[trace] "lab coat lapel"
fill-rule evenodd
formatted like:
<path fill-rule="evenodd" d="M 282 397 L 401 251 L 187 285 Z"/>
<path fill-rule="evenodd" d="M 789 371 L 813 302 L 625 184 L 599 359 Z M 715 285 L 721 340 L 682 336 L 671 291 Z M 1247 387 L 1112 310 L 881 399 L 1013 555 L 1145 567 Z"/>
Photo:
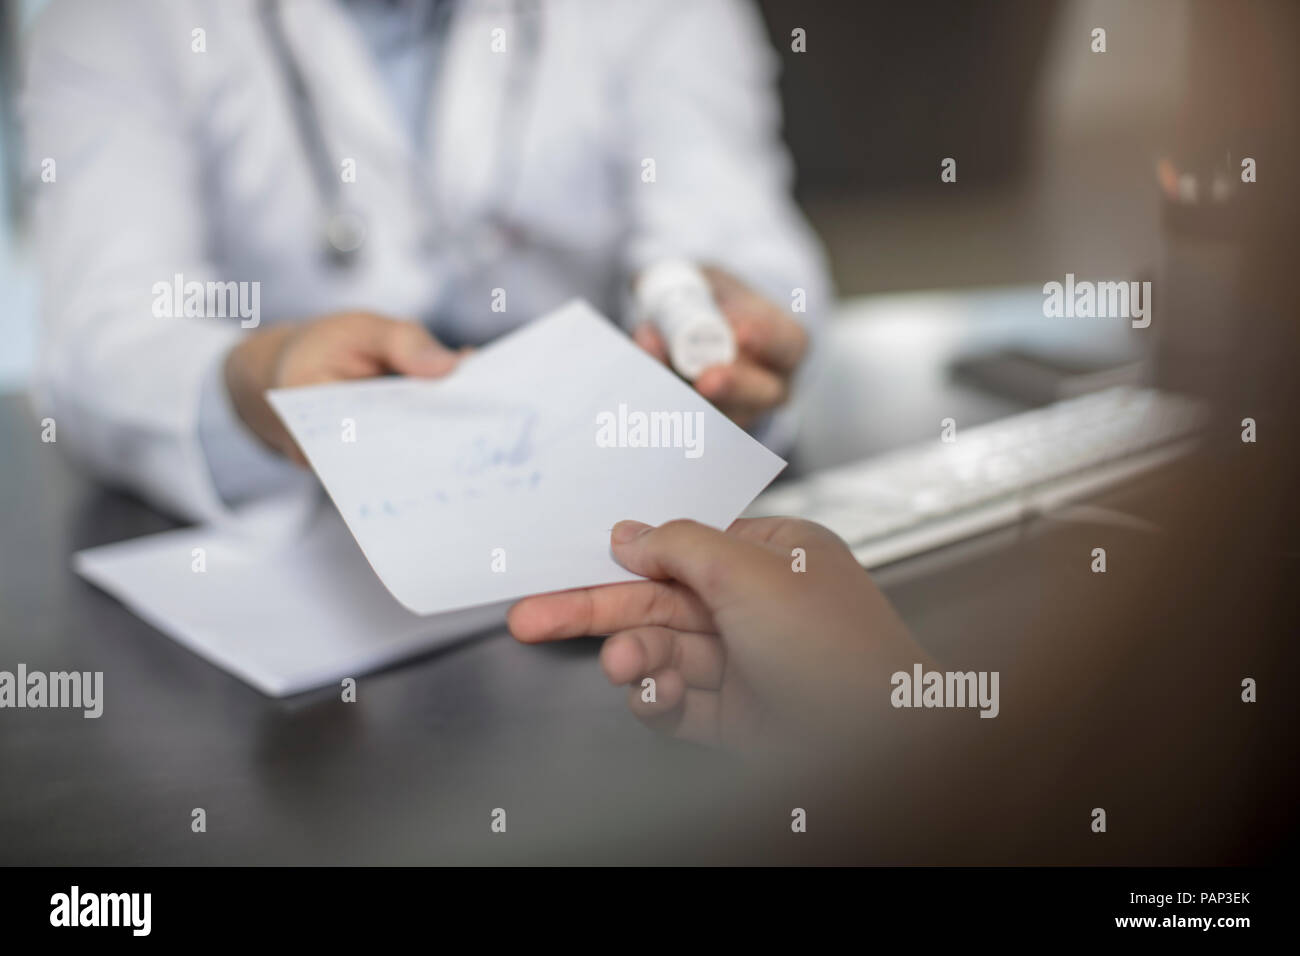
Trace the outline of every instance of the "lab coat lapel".
<path fill-rule="evenodd" d="M 438 224 L 439 229 L 453 229 L 484 218 L 506 198 L 495 194 L 511 184 L 498 182 L 501 165 L 508 167 L 519 157 L 505 157 L 504 164 L 499 161 L 499 150 L 519 150 L 524 130 L 502 131 L 503 120 L 523 122 L 522 118 L 506 116 L 511 71 L 520 59 L 529 57 L 520 30 L 520 16 L 515 3 L 458 3 L 440 62 L 438 85 L 431 100 L 429 174 L 436 190 L 444 221 Z"/>
<path fill-rule="evenodd" d="M 356 159 L 356 182 L 344 188 L 343 201 L 359 210 L 368 227 L 362 268 L 346 274 L 351 298 L 379 311 L 416 318 L 422 317 L 443 278 L 422 259 L 422 236 L 427 222 L 414 181 L 421 168 L 410 135 L 358 30 L 334 0 L 283 0 L 285 38 L 295 54 L 315 104 L 336 176 L 343 158 Z"/>
<path fill-rule="evenodd" d="M 414 147 L 366 46 L 345 12 L 333 0 L 282 0 L 284 31 L 312 97 L 337 172 L 343 157 L 368 157 L 379 169 L 358 169 L 358 177 L 373 174 L 391 181 L 404 182 L 402 163 L 408 171 L 414 158 Z"/>

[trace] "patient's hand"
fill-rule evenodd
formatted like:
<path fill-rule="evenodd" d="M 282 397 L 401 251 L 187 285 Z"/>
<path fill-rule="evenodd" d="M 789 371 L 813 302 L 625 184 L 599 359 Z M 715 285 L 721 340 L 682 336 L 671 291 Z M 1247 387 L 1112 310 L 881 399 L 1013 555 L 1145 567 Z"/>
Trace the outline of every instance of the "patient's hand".
<path fill-rule="evenodd" d="M 763 415 L 783 404 L 789 397 L 792 378 L 808 348 L 808 333 L 794 317 L 736 278 L 716 268 L 702 267 L 720 309 L 731 325 L 736 339 L 738 355 L 735 362 L 706 370 L 694 383 L 697 390 L 742 427 L 749 427 Z M 652 324 L 644 323 L 634 330 L 634 340 L 645 350 L 667 365 L 668 353 L 662 337 Z"/>
<path fill-rule="evenodd" d="M 302 454 L 265 399 L 266 389 L 372 377 L 390 373 L 437 378 L 452 371 L 461 355 L 441 345 L 418 323 L 379 316 L 371 313 L 351 312 L 333 314 L 308 321 L 261 330 L 240 343 L 228 354 L 224 369 L 225 382 L 235 409 L 249 428 L 271 447 L 300 464 L 305 464 Z"/>
<path fill-rule="evenodd" d="M 508 626 L 517 639 L 528 643 L 584 635 L 610 635 L 601 652 L 602 667 L 613 684 L 630 684 L 629 708 L 646 723 L 681 738 L 745 749 L 824 731 L 853 733 L 889 702 L 889 674 L 925 660 L 890 605 L 839 538 L 821 526 L 794 518 L 738 520 L 726 533 L 690 521 L 674 521 L 655 529 L 629 520 L 616 525 L 611 536 L 613 555 L 624 567 L 652 579 L 530 597 L 511 608 Z M 643 701 L 644 677 L 654 677 L 656 701 Z"/>

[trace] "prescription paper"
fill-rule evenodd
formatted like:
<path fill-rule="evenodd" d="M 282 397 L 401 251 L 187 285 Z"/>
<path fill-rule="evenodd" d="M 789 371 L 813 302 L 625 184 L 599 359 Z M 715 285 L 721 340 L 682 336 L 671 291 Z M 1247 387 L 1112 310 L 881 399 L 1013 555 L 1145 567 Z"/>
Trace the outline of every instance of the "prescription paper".
<path fill-rule="evenodd" d="M 501 602 L 535 593 L 635 579 L 609 555 L 609 532 L 616 522 L 627 517 L 653 524 L 686 517 L 720 528 L 729 525 L 785 464 L 587 305 L 575 301 L 469 356 L 444 380 L 390 378 L 270 391 L 267 397 L 309 461 L 378 578 L 398 602 L 414 614 L 428 615 Z"/>
<path fill-rule="evenodd" d="M 416 616 L 399 605 L 379 583 L 334 508 L 318 496 L 315 512 L 298 534 L 284 535 L 285 502 L 269 502 L 245 508 L 239 528 L 196 527 L 160 533 L 77 552 L 73 564 L 78 574 L 112 594 L 143 619 L 186 647 L 271 696 L 285 696 L 362 674 L 477 633 L 503 626 L 507 604 L 430 617 Z"/>

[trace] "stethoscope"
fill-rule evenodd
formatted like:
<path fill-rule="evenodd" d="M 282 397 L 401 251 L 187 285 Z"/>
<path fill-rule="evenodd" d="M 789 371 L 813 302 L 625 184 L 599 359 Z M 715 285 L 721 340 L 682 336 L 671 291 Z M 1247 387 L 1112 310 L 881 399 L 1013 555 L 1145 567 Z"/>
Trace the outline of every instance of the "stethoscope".
<path fill-rule="evenodd" d="M 428 244 L 443 250 L 459 272 L 464 275 L 503 255 L 523 238 L 518 227 L 511 225 L 503 210 L 510 209 L 519 177 L 527 116 L 531 107 L 532 85 L 529 81 L 539 58 L 541 26 L 536 0 L 513 0 L 519 26 L 518 46 L 523 55 L 513 55 L 505 93 L 506 108 L 500 111 L 492 181 L 498 188 L 488 193 L 499 198 L 499 209 L 451 233 L 428 237 Z M 334 268 L 345 268 L 356 262 L 367 237 L 367 221 L 360 211 L 346 203 L 341 180 L 332 161 L 317 106 L 284 32 L 281 0 L 261 0 L 259 11 L 268 41 L 282 69 L 297 135 L 309 164 L 322 214 L 321 241 L 326 260 Z M 435 190 L 422 179 L 436 229 L 446 225 Z M 450 20 L 451 0 L 445 0 L 447 8 L 439 12 Z M 444 22 L 440 34 L 444 36 L 449 28 Z"/>

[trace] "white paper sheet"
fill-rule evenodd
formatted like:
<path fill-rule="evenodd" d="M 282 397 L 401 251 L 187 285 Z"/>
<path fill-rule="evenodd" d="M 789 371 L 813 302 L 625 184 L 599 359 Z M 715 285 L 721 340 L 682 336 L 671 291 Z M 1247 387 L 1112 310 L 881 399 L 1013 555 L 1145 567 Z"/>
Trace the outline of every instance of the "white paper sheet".
<path fill-rule="evenodd" d="M 462 637 L 502 626 L 506 604 L 432 617 L 417 617 L 399 605 L 378 581 L 334 508 L 321 498 L 315 517 L 301 535 L 282 536 L 283 504 L 249 510 L 241 523 L 241 533 L 207 528 L 181 529 L 81 551 L 74 556 L 74 570 L 122 601 L 139 616 L 200 655 L 272 696 L 284 696 L 363 674 Z M 202 549 L 203 571 L 196 571 L 195 549 Z"/>
<path fill-rule="evenodd" d="M 297 495 L 249 506 L 220 528 L 183 529 L 82 551 L 74 555 L 74 569 L 168 635 L 271 696 L 288 695 L 364 673 L 466 636 L 502 626 L 509 601 L 529 593 L 632 579 L 608 554 L 609 529 L 625 516 L 654 523 L 686 516 L 720 527 L 729 524 L 784 464 L 583 304 L 575 303 L 477 353 L 445 381 L 392 379 L 279 391 L 271 397 L 339 507 Z M 609 412 L 612 439 L 629 438 L 636 411 L 698 416 L 703 428 L 664 434 L 682 439 L 679 447 L 600 447 L 596 416 Z M 347 418 L 357 440 L 346 442 Z"/>
<path fill-rule="evenodd" d="M 437 380 L 391 378 L 271 391 L 269 399 L 307 457 L 380 580 L 402 605 L 421 615 L 511 600 L 528 594 L 633 579 L 609 554 L 609 531 L 618 520 L 631 518 L 654 524 L 687 517 L 721 528 L 733 521 L 785 464 L 585 304 L 575 301 L 464 359 L 453 375 Z M 634 447 L 655 435 L 662 447 Z"/>

